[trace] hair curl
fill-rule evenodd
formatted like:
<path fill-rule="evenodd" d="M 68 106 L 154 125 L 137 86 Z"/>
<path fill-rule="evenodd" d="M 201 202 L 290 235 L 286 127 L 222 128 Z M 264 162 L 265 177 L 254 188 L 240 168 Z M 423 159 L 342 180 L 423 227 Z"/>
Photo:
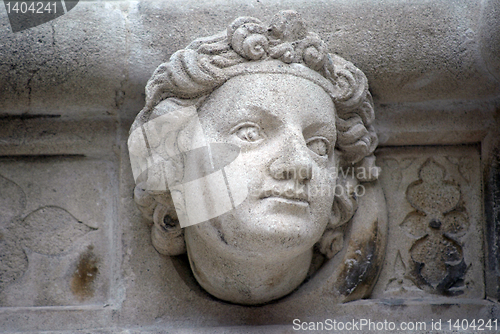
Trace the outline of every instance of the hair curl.
<path fill-rule="evenodd" d="M 336 119 L 337 137 L 336 148 L 340 155 L 340 167 L 363 168 L 371 173 L 360 173 L 356 181 L 373 181 L 379 176 L 373 153 L 378 143 L 377 136 L 372 125 L 375 117 L 373 103 L 365 75 L 351 63 L 336 55 L 327 53 L 327 47 L 317 34 L 307 31 L 304 22 L 295 11 L 283 11 L 276 14 L 267 27 L 258 19 L 250 17 L 240 17 L 228 26 L 227 30 L 216 35 L 195 40 L 184 49 L 174 53 L 168 62 L 162 64 L 157 68 L 146 86 L 146 103 L 133 124 L 131 131 L 156 117 L 188 105 L 200 106 L 208 95 L 232 77 L 253 73 L 286 73 L 305 76 L 322 86 L 332 99 L 337 112 Z M 152 233 L 153 244 L 161 254 L 176 255 L 186 252 L 183 231 L 179 225 L 170 193 L 146 190 L 143 182 L 136 180 L 137 184 L 134 193 L 135 201 L 145 217 L 154 222 Z M 329 258 L 339 251 L 343 243 L 342 226 L 352 218 L 358 205 L 353 193 L 345 193 L 334 198 L 332 218 L 318 245 L 318 249 Z M 279 61 L 290 66 L 279 66 L 279 71 L 259 68 L 260 64 Z M 321 81 L 317 80 L 304 73 L 312 70 L 321 75 Z M 339 183 L 349 182 L 339 176 Z M 325 79 L 327 84 L 320 82 Z"/>

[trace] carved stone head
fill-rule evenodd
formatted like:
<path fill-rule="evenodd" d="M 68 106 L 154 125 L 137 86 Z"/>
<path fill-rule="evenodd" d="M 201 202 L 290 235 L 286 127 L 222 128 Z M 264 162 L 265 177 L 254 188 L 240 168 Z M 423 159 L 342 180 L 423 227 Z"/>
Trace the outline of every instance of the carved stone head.
<path fill-rule="evenodd" d="M 193 274 L 203 288 L 215 297 L 239 304 L 261 304 L 285 296 L 300 286 L 307 277 L 322 276 L 342 301 L 367 295 L 376 276 L 383 252 L 385 234 L 379 206 L 372 204 L 382 197 L 375 186 L 378 173 L 373 152 L 377 145 L 377 137 L 373 128 L 374 110 L 365 75 L 351 63 L 327 51 L 327 47 L 317 34 L 307 30 L 304 22 L 295 11 L 281 11 L 266 25 L 252 17 L 239 17 L 222 33 L 193 41 L 188 47 L 173 54 L 168 62 L 159 66 L 146 86 L 146 104 L 132 126 L 129 147 L 136 185 L 135 200 L 146 217 L 154 222 L 152 229 L 152 243 L 160 253 L 173 256 L 187 252 Z M 364 196 L 369 197 L 365 209 L 354 215 Z"/>

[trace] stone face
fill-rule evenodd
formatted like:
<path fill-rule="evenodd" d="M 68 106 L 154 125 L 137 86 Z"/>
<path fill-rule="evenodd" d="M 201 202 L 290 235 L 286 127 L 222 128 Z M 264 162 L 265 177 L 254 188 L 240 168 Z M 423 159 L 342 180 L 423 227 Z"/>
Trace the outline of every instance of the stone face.
<path fill-rule="evenodd" d="M 233 21 L 223 33 L 195 40 L 186 49 L 178 51 L 155 71 L 146 88 L 146 105 L 133 123 L 128 143 L 136 187 L 136 202 L 147 218 L 153 221 L 152 240 L 158 251 L 168 255 L 179 255 L 185 251 L 182 243 L 183 233 L 193 275 L 203 288 L 220 299 L 240 304 L 261 304 L 288 295 L 319 268 L 312 264 L 313 257 L 329 259 L 345 248 L 346 266 L 329 269 L 338 276 L 331 289 L 349 299 L 361 298 L 367 293 L 383 256 L 385 225 L 371 221 L 372 217 L 383 217 L 378 207 L 364 217 L 358 212 L 354 225 L 375 225 L 374 230 L 360 229 L 354 239 L 365 240 L 369 245 L 343 243 L 347 223 L 355 213 L 362 182 L 376 181 L 379 171 L 372 153 L 378 141 L 371 124 L 374 119 L 373 105 L 364 74 L 344 59 L 326 52 L 326 45 L 317 34 L 307 31 L 304 20 L 295 11 L 281 11 L 266 25 L 256 18 L 242 17 Z M 373 193 L 373 201 L 383 203 L 384 198 Z M 224 145 L 220 154 L 215 148 Z"/>

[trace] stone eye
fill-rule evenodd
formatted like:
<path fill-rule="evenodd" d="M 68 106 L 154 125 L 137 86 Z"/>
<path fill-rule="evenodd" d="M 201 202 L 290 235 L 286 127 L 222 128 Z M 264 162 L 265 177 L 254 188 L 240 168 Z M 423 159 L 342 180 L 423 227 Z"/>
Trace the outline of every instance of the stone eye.
<path fill-rule="evenodd" d="M 326 156 L 328 153 L 328 149 L 330 145 L 329 141 L 326 138 L 322 137 L 313 137 L 308 140 L 307 143 L 308 148 L 315 153 L 320 156 Z"/>
<path fill-rule="evenodd" d="M 263 139 L 263 135 L 261 134 L 261 130 L 259 126 L 255 124 L 251 123 L 247 123 L 237 127 L 237 128 L 234 132 L 240 139 L 246 141 L 251 142 L 255 142 L 260 140 Z"/>

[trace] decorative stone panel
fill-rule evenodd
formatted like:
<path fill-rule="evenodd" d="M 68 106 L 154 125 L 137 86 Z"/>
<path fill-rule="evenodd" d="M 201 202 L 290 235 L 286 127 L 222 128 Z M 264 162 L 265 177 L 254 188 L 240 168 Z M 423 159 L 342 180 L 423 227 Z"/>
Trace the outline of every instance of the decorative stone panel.
<path fill-rule="evenodd" d="M 13 307 L 66 306 L 72 305 L 105 304 L 109 297 L 111 272 L 110 253 L 113 245 L 109 242 L 113 218 L 110 214 L 113 202 L 111 181 L 113 177 L 113 168 L 109 162 L 90 160 L 81 156 L 57 157 L 42 157 L 1 158 L 0 163 L 0 201 L 2 209 L 0 216 L 0 307 Z"/>
<path fill-rule="evenodd" d="M 484 298 L 483 226 L 482 203 L 481 199 L 482 189 L 479 150 L 477 146 L 386 148 L 380 150 L 379 160 L 383 170 L 381 178 L 388 206 L 389 218 L 389 233 L 386 257 L 383 271 L 374 292 L 374 298 L 396 297 L 401 298 L 446 296 L 456 298 Z"/>

